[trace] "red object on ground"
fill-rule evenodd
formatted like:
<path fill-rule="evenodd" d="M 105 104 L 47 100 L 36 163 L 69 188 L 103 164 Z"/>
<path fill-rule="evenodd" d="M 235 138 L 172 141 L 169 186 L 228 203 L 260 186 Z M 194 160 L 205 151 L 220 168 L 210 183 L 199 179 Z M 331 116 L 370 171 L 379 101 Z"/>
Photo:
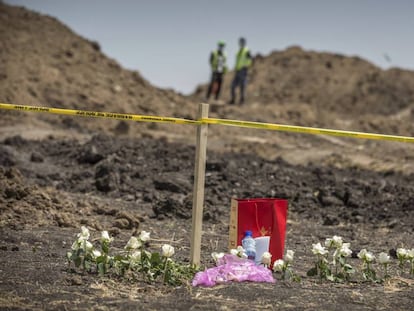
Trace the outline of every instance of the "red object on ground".
<path fill-rule="evenodd" d="M 235 248 L 240 245 L 246 231 L 251 230 L 254 238 L 266 236 L 270 236 L 270 242 L 268 250 L 272 255 L 272 265 L 275 260 L 283 258 L 285 241 L 288 201 L 284 199 L 266 198 L 254 198 L 250 199 L 232 199 L 231 204 L 229 240 L 229 248 Z"/>

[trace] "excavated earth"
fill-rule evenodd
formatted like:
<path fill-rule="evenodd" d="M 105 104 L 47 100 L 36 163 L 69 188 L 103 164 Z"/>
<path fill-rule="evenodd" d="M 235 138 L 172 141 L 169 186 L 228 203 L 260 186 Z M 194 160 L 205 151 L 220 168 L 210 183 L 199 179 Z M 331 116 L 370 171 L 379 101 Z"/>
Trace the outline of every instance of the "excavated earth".
<path fill-rule="evenodd" d="M 413 175 L 403 175 L 391 171 L 379 173 L 356 168 L 342 169 L 320 165 L 293 166 L 281 159 L 266 160 L 254 154 L 220 153 L 208 152 L 202 252 L 202 265 L 212 266 L 210 252 L 225 251 L 227 243 L 230 198 L 270 197 L 287 198 L 289 202 L 286 248 L 296 250 L 295 270 L 302 278 L 302 282 L 279 281 L 269 285 L 245 283 L 218 286 L 208 289 L 185 286 L 174 288 L 103 278 L 93 274 L 76 273 L 67 268 L 65 255 L 81 225 L 91 227 L 92 235 L 99 236 L 99 230 L 108 230 L 115 238 L 114 246 L 120 248 L 131 235 L 140 230 L 151 231 L 154 241 L 150 244 L 155 250 L 163 241 L 173 244 L 177 249 L 177 258 L 185 262 L 189 259 L 189 237 L 191 229 L 191 209 L 194 156 L 194 148 L 187 145 L 167 143 L 161 140 L 120 138 L 100 134 L 83 143 L 72 139 L 57 139 L 51 136 L 43 140 L 26 140 L 19 136 L 9 137 L 1 142 L 0 175 L 1 238 L 0 248 L 1 298 L 0 303 L 4 309 L 66 309 L 77 310 L 90 309 L 107 310 L 111 309 L 152 310 L 242 309 L 242 305 L 255 303 L 251 309 L 260 309 L 407 310 L 412 306 L 414 279 L 407 274 L 398 275 L 395 265 L 391 267 L 394 277 L 384 284 L 365 283 L 359 279 L 347 284 L 331 284 L 306 276 L 306 271 L 312 267 L 311 245 L 335 234 L 350 242 L 354 252 L 365 247 L 375 252 L 386 251 L 394 254 L 397 247 L 412 247 L 414 215 L 412 210 L 414 194 Z M 359 260 L 353 258 L 350 263 L 359 268 Z"/>
<path fill-rule="evenodd" d="M 142 230 L 151 231 L 150 248 L 157 251 L 162 243 L 171 243 L 176 249 L 176 260 L 189 261 L 195 150 L 195 128 L 187 125 L 125 122 L 0 110 L 0 310 L 239 310 L 248 308 L 254 310 L 411 310 L 414 300 L 414 277 L 398 270 L 395 257 L 390 267 L 392 278 L 383 283 L 364 282 L 359 276 L 346 283 L 322 282 L 305 274 L 313 265 L 312 243 L 322 242 L 327 237 L 340 234 L 355 252 L 349 262 L 359 270 L 361 265 L 354 254 L 365 247 L 377 254 L 383 250 L 394 256 L 398 247 L 414 248 L 414 144 L 263 131 L 215 125 L 209 126 L 202 248 L 202 266 L 212 267 L 211 251 L 227 251 L 230 198 L 276 197 L 289 200 L 286 247 L 295 251 L 294 271 L 302 278 L 300 283 L 278 280 L 275 284 L 235 283 L 208 288 L 194 288 L 187 284 L 176 288 L 74 271 L 68 268 L 65 256 L 81 226 L 87 226 L 95 238 L 101 230 L 108 230 L 114 238 L 114 250 L 121 249 L 130 236 Z M 357 57 L 315 52 L 293 47 L 283 51 L 276 51 L 267 56 L 256 55 L 249 79 L 247 103 L 243 106 L 225 106 L 229 92 L 230 74 L 225 77 L 222 100 L 210 103 L 210 117 L 321 127 L 414 136 L 414 72 L 400 69 L 382 70 Z M 206 85 L 199 86 L 193 95 L 185 97 L 172 91 L 155 88 L 137 72 L 126 70 L 102 53 L 98 43 L 81 37 L 54 18 L 0 2 L 0 102 L 15 104 L 164 116 L 196 119 L 197 104 L 204 97 Z"/>

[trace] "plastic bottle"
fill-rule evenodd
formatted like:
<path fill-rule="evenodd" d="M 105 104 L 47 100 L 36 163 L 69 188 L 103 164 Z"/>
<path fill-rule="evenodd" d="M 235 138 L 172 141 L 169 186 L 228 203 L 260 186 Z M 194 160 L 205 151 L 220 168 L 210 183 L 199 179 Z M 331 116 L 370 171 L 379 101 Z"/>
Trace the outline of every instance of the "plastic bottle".
<path fill-rule="evenodd" d="M 256 254 L 256 241 L 253 239 L 251 231 L 246 231 L 245 234 L 245 236 L 242 241 L 242 246 L 244 249 L 249 260 L 255 260 Z"/>

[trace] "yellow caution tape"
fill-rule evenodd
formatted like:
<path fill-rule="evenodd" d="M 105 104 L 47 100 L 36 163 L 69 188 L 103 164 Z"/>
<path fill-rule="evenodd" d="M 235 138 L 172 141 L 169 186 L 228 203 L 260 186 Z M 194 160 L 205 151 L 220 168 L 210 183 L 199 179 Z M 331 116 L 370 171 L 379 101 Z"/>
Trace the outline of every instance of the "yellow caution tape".
<path fill-rule="evenodd" d="M 207 124 L 216 124 L 228 126 L 283 131 L 321 135 L 326 135 L 357 138 L 362 139 L 384 140 L 410 143 L 414 143 L 414 137 L 389 135 L 350 131 L 328 129 L 298 126 L 285 125 L 259 122 L 243 121 L 226 119 L 208 118 L 204 118 L 200 120 L 193 120 L 178 118 L 174 118 L 154 116 L 117 113 L 101 112 L 67 109 L 34 106 L 14 105 L 10 104 L 0 103 L 0 109 L 39 112 L 66 115 L 115 119 L 122 120 L 149 122 L 155 122 L 196 125 Z"/>
<path fill-rule="evenodd" d="M 207 118 L 203 118 L 201 121 L 208 124 L 219 124 L 229 126 L 234 126 L 238 127 L 251 128 L 271 130 L 284 131 L 302 133 L 325 135 L 348 137 L 364 139 L 384 140 L 393 141 L 403 142 L 408 143 L 414 143 L 414 137 L 400 136 L 379 134 L 349 131 L 328 129 L 308 127 L 276 124 L 257 122 L 243 121 L 224 119 Z"/>
<path fill-rule="evenodd" d="M 184 124 L 198 125 L 202 122 L 197 121 L 179 118 L 174 118 L 154 116 L 117 113 L 104 112 L 100 112 L 80 110 L 67 109 L 44 107 L 32 106 L 16 105 L 0 103 L 0 108 L 3 109 L 23 111 L 39 112 L 56 114 L 65 115 L 70 115 L 87 117 L 106 118 L 121 120 L 137 121 L 148 122 L 158 122 L 165 123 Z"/>

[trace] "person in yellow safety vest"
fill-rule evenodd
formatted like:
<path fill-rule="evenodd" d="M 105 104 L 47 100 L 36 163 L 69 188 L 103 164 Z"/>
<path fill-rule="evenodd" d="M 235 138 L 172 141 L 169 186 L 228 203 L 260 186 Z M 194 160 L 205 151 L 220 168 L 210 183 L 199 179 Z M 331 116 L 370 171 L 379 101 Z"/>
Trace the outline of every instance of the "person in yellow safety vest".
<path fill-rule="evenodd" d="M 223 76 L 227 70 L 226 59 L 227 61 L 226 55 L 224 51 L 225 43 L 224 41 L 219 41 L 218 46 L 216 50 L 211 52 L 209 63 L 210 63 L 212 73 L 211 77 L 211 81 L 208 88 L 206 96 L 206 102 L 210 97 L 212 92 L 215 96 L 216 101 L 219 97 L 221 88 L 223 80 Z"/>
<path fill-rule="evenodd" d="M 247 77 L 248 69 L 252 63 L 252 58 L 249 49 L 246 45 L 246 38 L 239 38 L 239 45 L 240 49 L 236 55 L 235 74 L 231 86 L 231 97 L 230 104 L 235 104 L 236 94 L 236 89 L 239 85 L 240 89 L 240 104 L 243 104 L 245 99 L 245 90 L 247 83 Z"/>

